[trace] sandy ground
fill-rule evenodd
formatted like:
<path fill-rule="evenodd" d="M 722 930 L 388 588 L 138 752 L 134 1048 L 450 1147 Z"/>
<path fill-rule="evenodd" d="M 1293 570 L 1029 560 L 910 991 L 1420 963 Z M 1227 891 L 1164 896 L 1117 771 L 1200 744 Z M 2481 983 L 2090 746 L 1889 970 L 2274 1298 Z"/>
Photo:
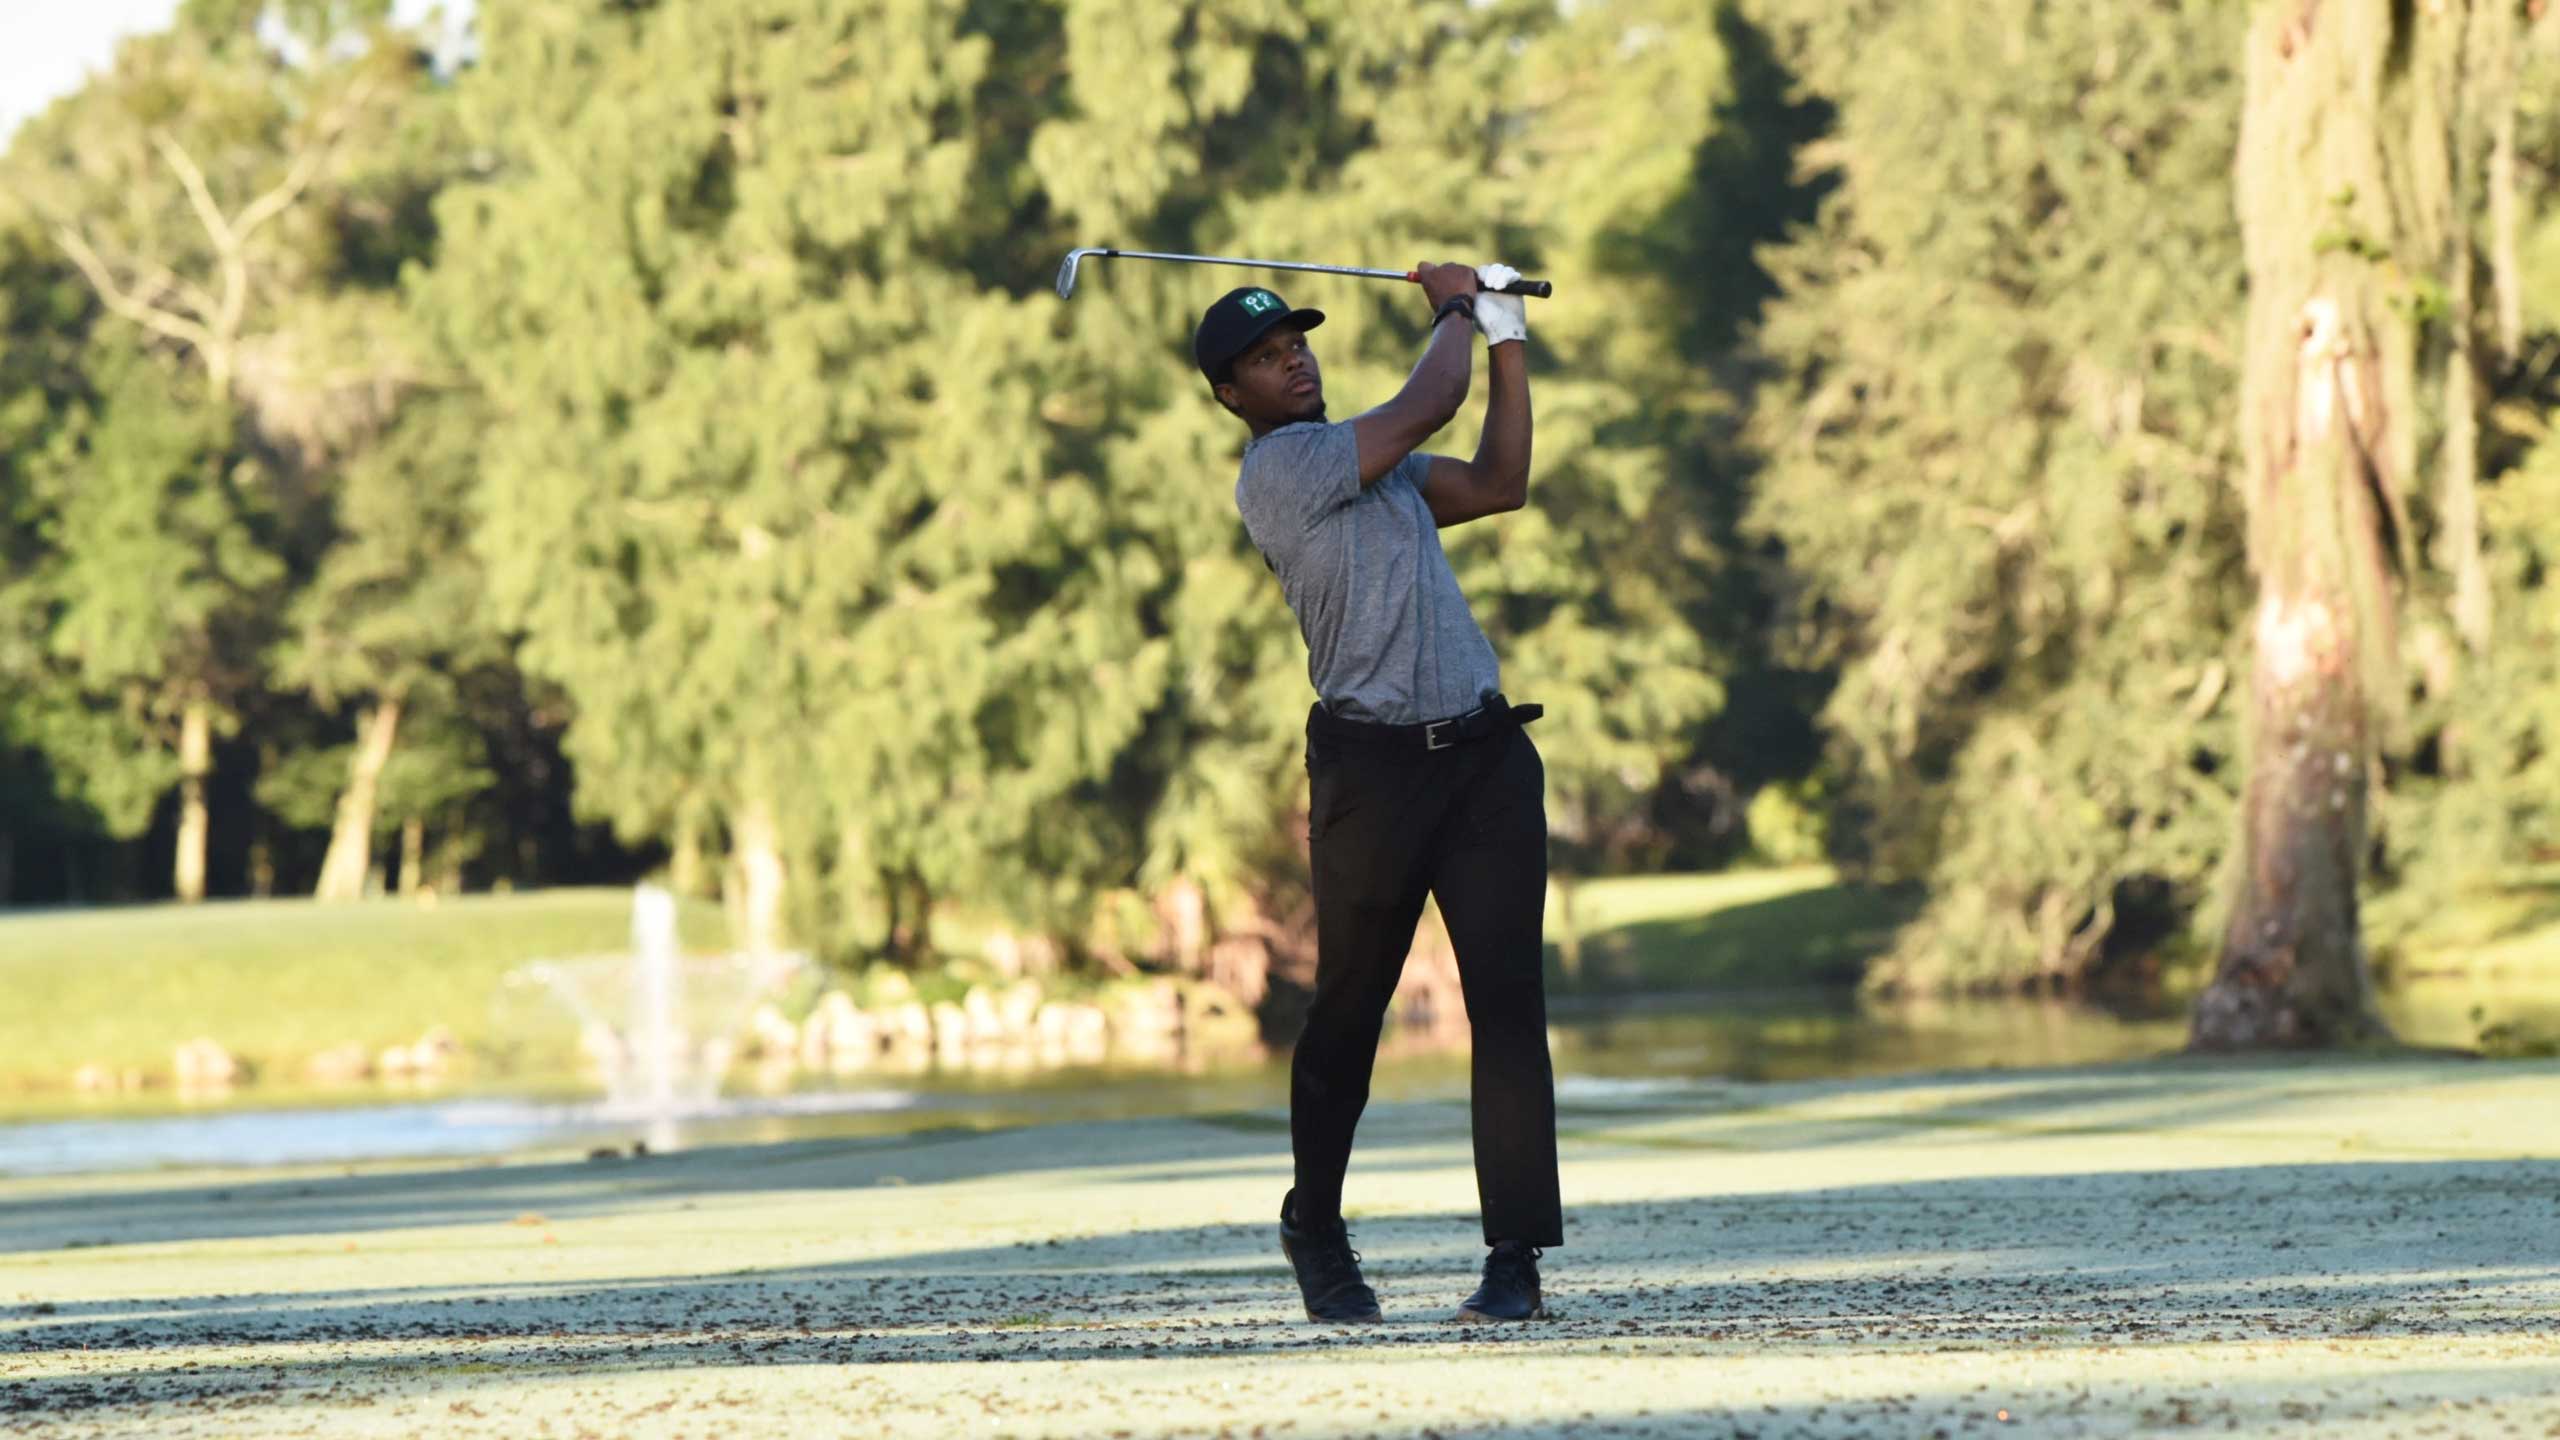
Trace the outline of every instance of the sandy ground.
<path fill-rule="evenodd" d="M 1339 1330 L 1299 1319 L 1269 1224 L 1287 1173 L 1279 1114 L 784 1145 L 615 1160 L 0 1183 L 0 1435 L 922 1435 L 1988 1435 L 2257 1434 L 2560 1437 L 2560 1066 L 2439 1062 L 2224 1067 L 2180 1065 L 1800 1086 L 1592 1086 L 1570 1090 L 1563 1118 L 1570 1243 L 1545 1262 L 1553 1320 L 1500 1328 L 1449 1322 L 1480 1258 L 1462 1107 L 1419 1103 L 1373 1110 L 1350 1187 L 1354 1226 L 1391 1323 Z"/>

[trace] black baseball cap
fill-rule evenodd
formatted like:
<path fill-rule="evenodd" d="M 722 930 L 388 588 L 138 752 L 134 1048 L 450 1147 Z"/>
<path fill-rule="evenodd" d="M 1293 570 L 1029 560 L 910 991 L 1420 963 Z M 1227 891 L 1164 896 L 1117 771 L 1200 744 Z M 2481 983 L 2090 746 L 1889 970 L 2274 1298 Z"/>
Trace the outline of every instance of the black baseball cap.
<path fill-rule="evenodd" d="M 1325 321 L 1324 313 L 1314 309 L 1292 309 L 1277 294 L 1262 286 L 1244 286 L 1229 292 L 1207 307 L 1194 334 L 1195 359 L 1204 375 L 1214 384 L 1220 381 L 1235 358 L 1275 327 L 1292 324 L 1301 330 L 1311 330 Z"/>

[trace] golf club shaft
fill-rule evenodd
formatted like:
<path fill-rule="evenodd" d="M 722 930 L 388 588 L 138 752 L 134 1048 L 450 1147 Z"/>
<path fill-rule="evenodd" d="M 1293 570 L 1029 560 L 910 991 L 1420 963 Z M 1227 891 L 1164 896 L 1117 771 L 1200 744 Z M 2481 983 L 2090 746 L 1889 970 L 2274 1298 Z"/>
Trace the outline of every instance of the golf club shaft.
<path fill-rule="evenodd" d="M 1146 252 L 1104 248 L 1087 252 L 1097 256 L 1146 259 L 1333 274 L 1410 281 L 1419 279 L 1416 273 L 1374 268 L 1156 252 Z M 1540 298 L 1550 296 L 1552 287 L 1549 282 L 1523 278 L 1499 288 L 1497 292 Z"/>

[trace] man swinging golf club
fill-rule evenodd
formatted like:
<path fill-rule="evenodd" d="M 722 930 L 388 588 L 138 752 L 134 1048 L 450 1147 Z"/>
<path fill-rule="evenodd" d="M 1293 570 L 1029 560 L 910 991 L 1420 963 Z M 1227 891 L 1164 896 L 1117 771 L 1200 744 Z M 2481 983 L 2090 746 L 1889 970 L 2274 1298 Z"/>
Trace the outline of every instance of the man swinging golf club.
<path fill-rule="evenodd" d="M 1496 657 L 1453 578 L 1435 529 L 1518 509 L 1526 502 L 1532 433 L 1522 300 L 1494 290 L 1518 280 L 1509 267 L 1426 264 L 1414 272 L 1432 309 L 1431 334 L 1419 363 L 1394 398 L 1347 421 L 1330 421 L 1309 332 L 1325 319 L 1258 286 L 1233 290 L 1208 307 L 1195 334 L 1195 357 L 1219 401 L 1250 430 L 1235 494 L 1249 536 L 1276 575 L 1306 639 L 1316 700 L 1307 722 L 1311 863 L 1320 945 L 1315 997 L 1294 1056 L 1291 1121 L 1296 1183 L 1283 1202 L 1279 1234 L 1311 1319 L 1343 1323 L 1382 1319 L 1342 1219 L 1342 1187 L 1383 1021 L 1427 896 L 1436 896 L 1454 946 L 1473 1037 L 1473 1143 L 1487 1257 L 1480 1286 L 1459 1308 L 1462 1320 L 1526 1320 L 1542 1313 L 1538 1256 L 1563 1240 L 1540 952 L 1546 865 L 1542 759 L 1522 728 L 1541 708 L 1510 705 L 1500 692 Z M 1472 380 L 1472 329 L 1487 337 L 1492 398 L 1472 460 L 1420 451 L 1459 411 Z"/>

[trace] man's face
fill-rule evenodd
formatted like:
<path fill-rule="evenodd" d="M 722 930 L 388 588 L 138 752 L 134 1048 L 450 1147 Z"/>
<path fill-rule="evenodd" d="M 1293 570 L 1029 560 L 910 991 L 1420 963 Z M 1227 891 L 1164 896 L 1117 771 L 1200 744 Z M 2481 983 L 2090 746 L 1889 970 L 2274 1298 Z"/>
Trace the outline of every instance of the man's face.
<path fill-rule="evenodd" d="M 1325 409 L 1319 365 L 1302 330 L 1281 325 L 1262 336 L 1233 362 L 1229 381 L 1218 387 L 1218 394 L 1240 417 L 1266 428 L 1324 418 Z"/>

